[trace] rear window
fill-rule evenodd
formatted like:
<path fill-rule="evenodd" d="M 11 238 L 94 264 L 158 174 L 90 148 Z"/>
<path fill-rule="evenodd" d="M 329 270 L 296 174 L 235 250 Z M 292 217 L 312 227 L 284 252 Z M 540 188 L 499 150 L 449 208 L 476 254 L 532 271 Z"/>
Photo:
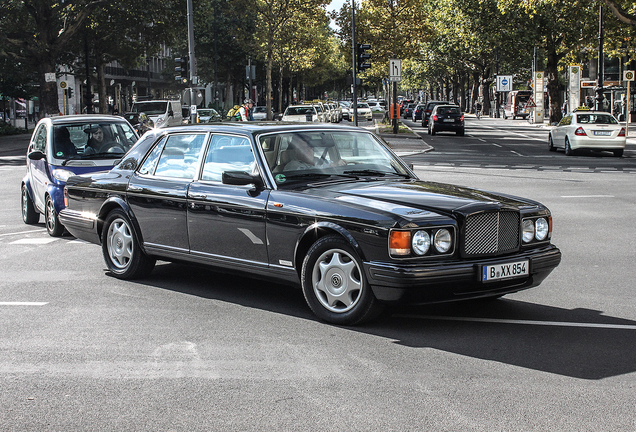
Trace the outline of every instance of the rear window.
<path fill-rule="evenodd" d="M 312 115 L 316 113 L 316 112 L 313 106 L 307 106 L 305 107 L 288 107 L 284 115 L 305 115 L 310 114 Z"/>
<path fill-rule="evenodd" d="M 460 108 L 458 107 L 449 107 L 441 106 L 437 108 L 437 113 L 440 114 L 461 114 Z"/>
<path fill-rule="evenodd" d="M 587 113 L 585 114 L 577 114 L 577 122 L 581 124 L 618 124 L 617 120 L 613 116 L 606 114 L 599 114 Z"/>

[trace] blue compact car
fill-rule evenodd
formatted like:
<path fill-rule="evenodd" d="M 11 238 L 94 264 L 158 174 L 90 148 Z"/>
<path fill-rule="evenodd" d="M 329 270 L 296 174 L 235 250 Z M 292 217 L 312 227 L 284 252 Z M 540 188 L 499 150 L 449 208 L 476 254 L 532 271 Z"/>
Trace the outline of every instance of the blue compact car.
<path fill-rule="evenodd" d="M 27 224 L 37 224 L 40 219 L 40 214 L 44 214 L 47 231 L 52 236 L 61 236 L 65 230 L 58 218 L 58 214 L 64 207 L 63 189 L 69 176 L 110 170 L 132 146 L 139 137 L 128 121 L 121 117 L 105 115 L 76 115 L 46 118 L 39 121 L 34 130 L 27 152 L 26 174 L 21 184 L 21 206 L 23 221 Z"/>

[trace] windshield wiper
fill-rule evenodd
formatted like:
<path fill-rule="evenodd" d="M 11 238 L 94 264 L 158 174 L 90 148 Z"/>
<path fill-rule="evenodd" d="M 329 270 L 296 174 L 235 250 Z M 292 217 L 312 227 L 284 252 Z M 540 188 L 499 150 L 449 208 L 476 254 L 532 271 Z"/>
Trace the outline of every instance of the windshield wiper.
<path fill-rule="evenodd" d="M 389 175 L 393 175 L 407 178 L 411 178 L 408 174 L 404 174 L 396 172 L 389 172 L 376 170 L 366 169 L 361 170 L 348 170 L 344 171 L 344 174 L 356 175 L 359 176 L 376 176 L 383 177 Z"/>

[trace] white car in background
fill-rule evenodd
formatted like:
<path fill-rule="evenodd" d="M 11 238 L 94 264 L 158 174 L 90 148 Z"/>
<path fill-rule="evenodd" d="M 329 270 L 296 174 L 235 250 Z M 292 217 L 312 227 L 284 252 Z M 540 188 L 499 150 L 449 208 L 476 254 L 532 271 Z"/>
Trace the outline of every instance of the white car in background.
<path fill-rule="evenodd" d="M 549 150 L 554 152 L 558 148 L 564 148 L 566 155 L 571 156 L 578 149 L 586 149 L 613 152 L 614 156 L 619 157 L 623 155 L 626 144 L 626 130 L 611 113 L 593 111 L 579 108 L 565 116 L 549 133 Z"/>
<path fill-rule="evenodd" d="M 358 119 L 361 120 L 366 120 L 371 121 L 373 118 L 373 113 L 368 103 L 366 102 L 358 102 L 357 105 L 357 111 Z M 353 117 L 353 107 L 351 110 L 351 114 L 350 118 L 352 121 Z"/>
<path fill-rule="evenodd" d="M 280 121 L 287 122 L 319 122 L 320 120 L 317 106 L 312 105 L 294 105 L 287 107 Z"/>

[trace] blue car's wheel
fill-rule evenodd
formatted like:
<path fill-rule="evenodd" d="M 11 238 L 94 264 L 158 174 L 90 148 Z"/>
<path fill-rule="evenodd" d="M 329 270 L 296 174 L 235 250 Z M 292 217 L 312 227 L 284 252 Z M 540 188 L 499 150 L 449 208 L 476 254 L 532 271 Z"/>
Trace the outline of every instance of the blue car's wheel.
<path fill-rule="evenodd" d="M 28 193 L 26 185 L 22 185 L 21 202 L 22 217 L 25 224 L 35 224 L 39 222 L 40 216 L 36 209 Z"/>
<path fill-rule="evenodd" d="M 47 230 L 50 236 L 55 237 L 61 237 L 64 231 L 64 226 L 60 223 L 57 212 L 55 208 L 54 204 L 50 196 L 46 196 L 45 213 L 45 222 Z"/>

